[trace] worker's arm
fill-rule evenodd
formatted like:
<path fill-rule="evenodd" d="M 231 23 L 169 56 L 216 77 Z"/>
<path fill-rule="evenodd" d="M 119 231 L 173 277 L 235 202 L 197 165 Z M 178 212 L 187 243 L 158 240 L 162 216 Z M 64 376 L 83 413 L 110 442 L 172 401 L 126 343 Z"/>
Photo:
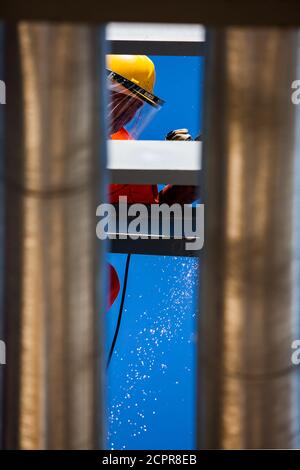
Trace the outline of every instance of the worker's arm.
<path fill-rule="evenodd" d="M 196 186 L 186 186 L 170 185 L 166 185 L 160 192 L 158 197 L 159 203 L 166 203 L 170 205 L 174 203 L 182 204 L 190 204 L 195 201 L 199 197 L 198 192 L 199 188 Z"/>
<path fill-rule="evenodd" d="M 173 130 L 169 132 L 168 133 L 165 138 L 165 140 L 172 141 L 191 141 L 193 140 L 191 135 L 189 133 L 188 129 L 184 128 L 180 129 Z"/>
<path fill-rule="evenodd" d="M 159 192 L 158 201 L 160 203 L 166 203 L 170 205 L 174 203 L 185 204 L 189 204 L 195 201 L 199 197 L 198 192 L 199 188 L 196 186 L 184 186 L 172 185 L 168 185 L 163 188 L 163 190 Z M 193 140 L 191 135 L 189 133 L 188 129 L 178 129 L 169 132 L 166 136 L 166 140 L 170 141 L 189 141 Z"/>

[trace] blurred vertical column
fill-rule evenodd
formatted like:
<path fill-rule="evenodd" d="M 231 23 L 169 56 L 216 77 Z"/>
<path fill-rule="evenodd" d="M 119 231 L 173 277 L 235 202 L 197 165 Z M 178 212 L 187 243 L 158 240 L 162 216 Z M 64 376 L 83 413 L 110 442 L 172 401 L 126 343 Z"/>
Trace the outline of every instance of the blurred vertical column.
<path fill-rule="evenodd" d="M 211 31 L 208 37 L 209 44 L 206 94 L 207 100 L 205 119 L 206 125 L 204 153 L 205 209 L 205 240 L 199 333 L 198 444 L 201 448 L 286 448 L 300 447 L 300 419 L 299 415 L 300 383 L 299 368 L 291 364 L 292 340 L 300 338 L 299 274 L 300 254 L 299 196 L 300 192 L 300 107 L 292 103 L 292 81 L 300 79 L 299 58 L 299 34 L 296 30 L 274 29 L 229 28 Z"/>
<path fill-rule="evenodd" d="M 96 250 L 95 219 L 96 205 L 100 203 L 104 163 L 104 124 L 99 115 L 104 82 L 100 71 L 104 56 L 101 52 L 101 30 L 83 25 L 28 23 L 22 23 L 17 26 L 7 25 L 5 36 L 5 68 L 7 91 L 5 142 L 5 165 L 1 183 L 5 193 L 5 232 L 4 306 L 5 338 L 7 346 L 7 364 L 5 368 L 4 395 L 3 444 L 4 448 L 41 449 L 67 449 L 96 448 L 101 445 L 101 384 L 100 367 L 101 339 L 100 327 L 102 278 L 96 273 L 101 263 L 101 253 Z"/>

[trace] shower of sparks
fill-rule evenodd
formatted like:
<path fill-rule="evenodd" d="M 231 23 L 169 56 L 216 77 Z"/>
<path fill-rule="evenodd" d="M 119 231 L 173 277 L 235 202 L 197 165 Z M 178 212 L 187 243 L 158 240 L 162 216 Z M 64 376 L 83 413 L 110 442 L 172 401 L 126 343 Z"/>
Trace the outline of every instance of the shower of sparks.
<path fill-rule="evenodd" d="M 141 444 L 144 433 L 151 432 L 151 420 L 159 418 L 159 407 L 164 405 L 160 401 L 161 388 L 159 378 L 167 374 L 170 367 L 171 357 L 168 357 L 168 350 L 175 345 L 180 349 L 181 345 L 195 343 L 195 332 L 191 331 L 187 337 L 186 333 L 185 322 L 189 321 L 191 317 L 195 317 L 195 299 L 198 287 L 198 263 L 196 259 L 188 259 L 176 257 L 164 257 L 163 267 L 157 262 L 152 261 L 151 268 L 156 271 L 155 287 L 159 300 L 156 306 L 154 301 L 150 306 L 133 288 L 127 290 L 127 298 L 135 301 L 135 312 L 129 311 L 124 307 L 124 317 L 134 314 L 137 328 L 133 333 L 129 331 L 125 339 L 131 346 L 128 353 L 128 349 L 124 352 L 124 342 L 120 340 L 117 344 L 109 373 L 109 380 L 108 441 L 108 448 L 113 449 L 126 449 L 126 443 L 120 441 L 118 437 L 120 428 L 126 426 L 131 442 L 136 442 Z M 182 383 L 182 370 L 178 372 L 178 377 L 169 384 L 170 393 L 176 393 L 176 388 Z M 126 362 L 125 376 L 119 374 L 118 367 L 119 361 Z M 186 374 L 192 374 L 190 363 L 183 368 Z M 112 396 L 111 391 L 117 389 L 118 393 Z M 156 383 L 155 390 L 152 383 Z M 110 385 L 114 381 L 114 387 Z"/>

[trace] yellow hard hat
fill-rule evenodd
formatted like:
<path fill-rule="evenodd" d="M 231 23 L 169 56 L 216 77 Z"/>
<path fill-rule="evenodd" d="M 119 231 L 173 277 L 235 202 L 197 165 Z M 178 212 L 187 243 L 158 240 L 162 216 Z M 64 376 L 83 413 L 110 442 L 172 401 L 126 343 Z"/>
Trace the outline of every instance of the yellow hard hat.
<path fill-rule="evenodd" d="M 106 55 L 107 63 L 107 68 L 112 71 L 120 75 L 136 84 L 147 91 L 153 94 L 153 90 L 155 81 L 155 67 L 153 63 L 147 56 L 143 55 Z"/>

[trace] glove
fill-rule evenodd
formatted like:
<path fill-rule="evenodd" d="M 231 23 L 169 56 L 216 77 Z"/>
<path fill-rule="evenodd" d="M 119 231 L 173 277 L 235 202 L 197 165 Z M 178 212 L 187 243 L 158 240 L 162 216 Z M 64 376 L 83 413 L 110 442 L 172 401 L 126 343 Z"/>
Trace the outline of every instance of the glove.
<path fill-rule="evenodd" d="M 165 203 L 169 205 L 176 203 L 183 205 L 184 204 L 190 204 L 199 198 L 198 192 L 199 188 L 196 186 L 186 186 L 170 185 L 166 185 L 159 193 L 158 201 L 160 204 Z"/>
<path fill-rule="evenodd" d="M 191 135 L 187 132 L 189 132 L 188 129 L 179 129 L 171 131 L 166 135 L 165 140 L 180 141 L 191 141 L 192 139 Z"/>

